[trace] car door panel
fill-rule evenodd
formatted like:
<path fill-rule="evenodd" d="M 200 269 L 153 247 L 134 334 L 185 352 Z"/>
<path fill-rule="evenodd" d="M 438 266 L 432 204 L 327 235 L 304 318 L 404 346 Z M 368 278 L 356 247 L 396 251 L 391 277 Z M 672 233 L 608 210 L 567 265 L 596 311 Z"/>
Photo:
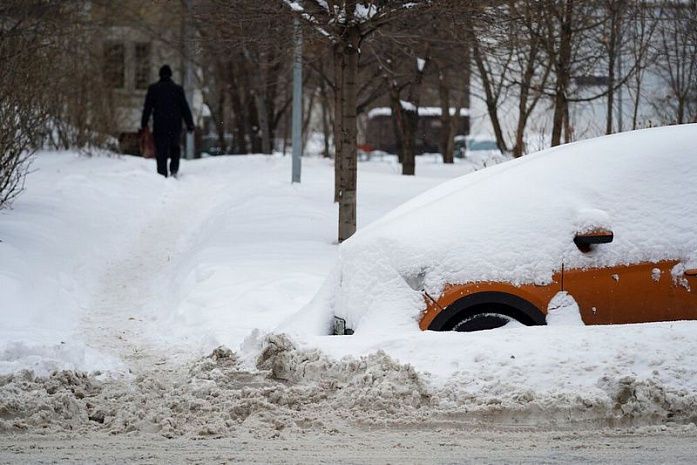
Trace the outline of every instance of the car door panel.
<path fill-rule="evenodd" d="M 572 295 L 578 304 L 585 324 L 617 324 L 688 319 L 697 318 L 697 282 L 690 286 L 690 277 L 683 277 L 683 272 L 676 268 L 679 264 L 675 260 L 656 263 L 643 263 L 632 265 L 593 269 L 564 270 L 564 289 Z"/>

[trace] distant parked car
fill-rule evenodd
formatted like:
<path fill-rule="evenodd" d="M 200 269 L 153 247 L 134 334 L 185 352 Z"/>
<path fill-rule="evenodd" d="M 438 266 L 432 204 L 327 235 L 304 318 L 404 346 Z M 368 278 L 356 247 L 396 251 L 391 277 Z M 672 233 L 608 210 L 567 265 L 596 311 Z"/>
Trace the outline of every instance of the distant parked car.
<path fill-rule="evenodd" d="M 551 300 L 563 290 L 575 301 L 585 324 L 620 324 L 697 318 L 697 132 L 696 124 L 629 132 L 561 146 L 487 168 L 443 184 L 415 198 L 360 231 L 340 247 L 338 266 L 324 289 L 336 319 L 338 332 L 434 330 L 466 331 L 497 328 L 514 320 L 525 325 L 544 324 Z"/>
<path fill-rule="evenodd" d="M 224 155 L 225 153 L 226 152 L 219 147 L 211 147 L 209 148 L 204 150 L 204 152 L 211 156 L 215 156 Z"/>
<path fill-rule="evenodd" d="M 482 154 L 484 153 L 488 155 L 495 154 L 501 154 L 499 149 L 495 140 L 486 136 L 455 136 L 455 156 L 458 158 L 466 158 L 469 156 Z"/>

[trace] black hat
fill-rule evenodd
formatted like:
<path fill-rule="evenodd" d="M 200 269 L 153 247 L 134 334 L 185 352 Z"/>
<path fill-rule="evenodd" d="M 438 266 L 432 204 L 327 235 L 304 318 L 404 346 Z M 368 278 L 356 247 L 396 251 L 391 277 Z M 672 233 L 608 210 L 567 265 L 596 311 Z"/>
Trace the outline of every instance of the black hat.
<path fill-rule="evenodd" d="M 167 65 L 165 65 L 160 68 L 159 73 L 160 78 L 169 77 L 173 76 L 172 75 L 172 72 L 171 68 Z"/>

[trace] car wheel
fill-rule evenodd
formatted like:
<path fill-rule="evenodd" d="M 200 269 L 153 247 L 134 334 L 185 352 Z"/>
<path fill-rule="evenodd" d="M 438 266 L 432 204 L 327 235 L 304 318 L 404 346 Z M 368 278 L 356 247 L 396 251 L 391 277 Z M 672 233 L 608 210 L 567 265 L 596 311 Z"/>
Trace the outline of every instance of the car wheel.
<path fill-rule="evenodd" d="M 520 322 L 514 318 L 504 314 L 492 312 L 485 313 L 479 313 L 468 316 L 456 323 L 452 329 L 453 331 L 466 332 L 495 329 L 511 324 L 522 326 Z"/>
<path fill-rule="evenodd" d="M 441 331 L 473 331 L 498 328 L 514 322 L 528 326 L 546 324 L 545 315 L 531 303 L 515 295 L 497 292 L 482 292 L 464 297 L 450 304 L 438 314 L 428 326 L 428 330 Z"/>

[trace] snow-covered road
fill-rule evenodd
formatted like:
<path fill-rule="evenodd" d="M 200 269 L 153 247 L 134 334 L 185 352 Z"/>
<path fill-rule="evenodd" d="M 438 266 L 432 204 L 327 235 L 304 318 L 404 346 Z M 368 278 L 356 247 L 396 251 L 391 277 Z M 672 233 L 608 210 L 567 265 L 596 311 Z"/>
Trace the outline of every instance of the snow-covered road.
<path fill-rule="evenodd" d="M 175 464 L 184 463 L 307 464 L 417 464 L 494 463 L 575 464 L 693 464 L 697 449 L 692 431 L 626 431 L 606 432 L 537 431 L 512 427 L 500 427 L 493 430 L 477 428 L 464 431 L 444 428 L 432 430 L 357 429 L 347 432 L 293 436 L 282 440 L 261 438 L 245 433 L 235 438 L 189 440 L 180 438 L 164 441 L 150 435 L 132 436 L 97 434 L 84 437 L 73 434 L 50 436 L 23 435 L 9 440 L 0 436 L 0 464 L 109 463 Z"/>

